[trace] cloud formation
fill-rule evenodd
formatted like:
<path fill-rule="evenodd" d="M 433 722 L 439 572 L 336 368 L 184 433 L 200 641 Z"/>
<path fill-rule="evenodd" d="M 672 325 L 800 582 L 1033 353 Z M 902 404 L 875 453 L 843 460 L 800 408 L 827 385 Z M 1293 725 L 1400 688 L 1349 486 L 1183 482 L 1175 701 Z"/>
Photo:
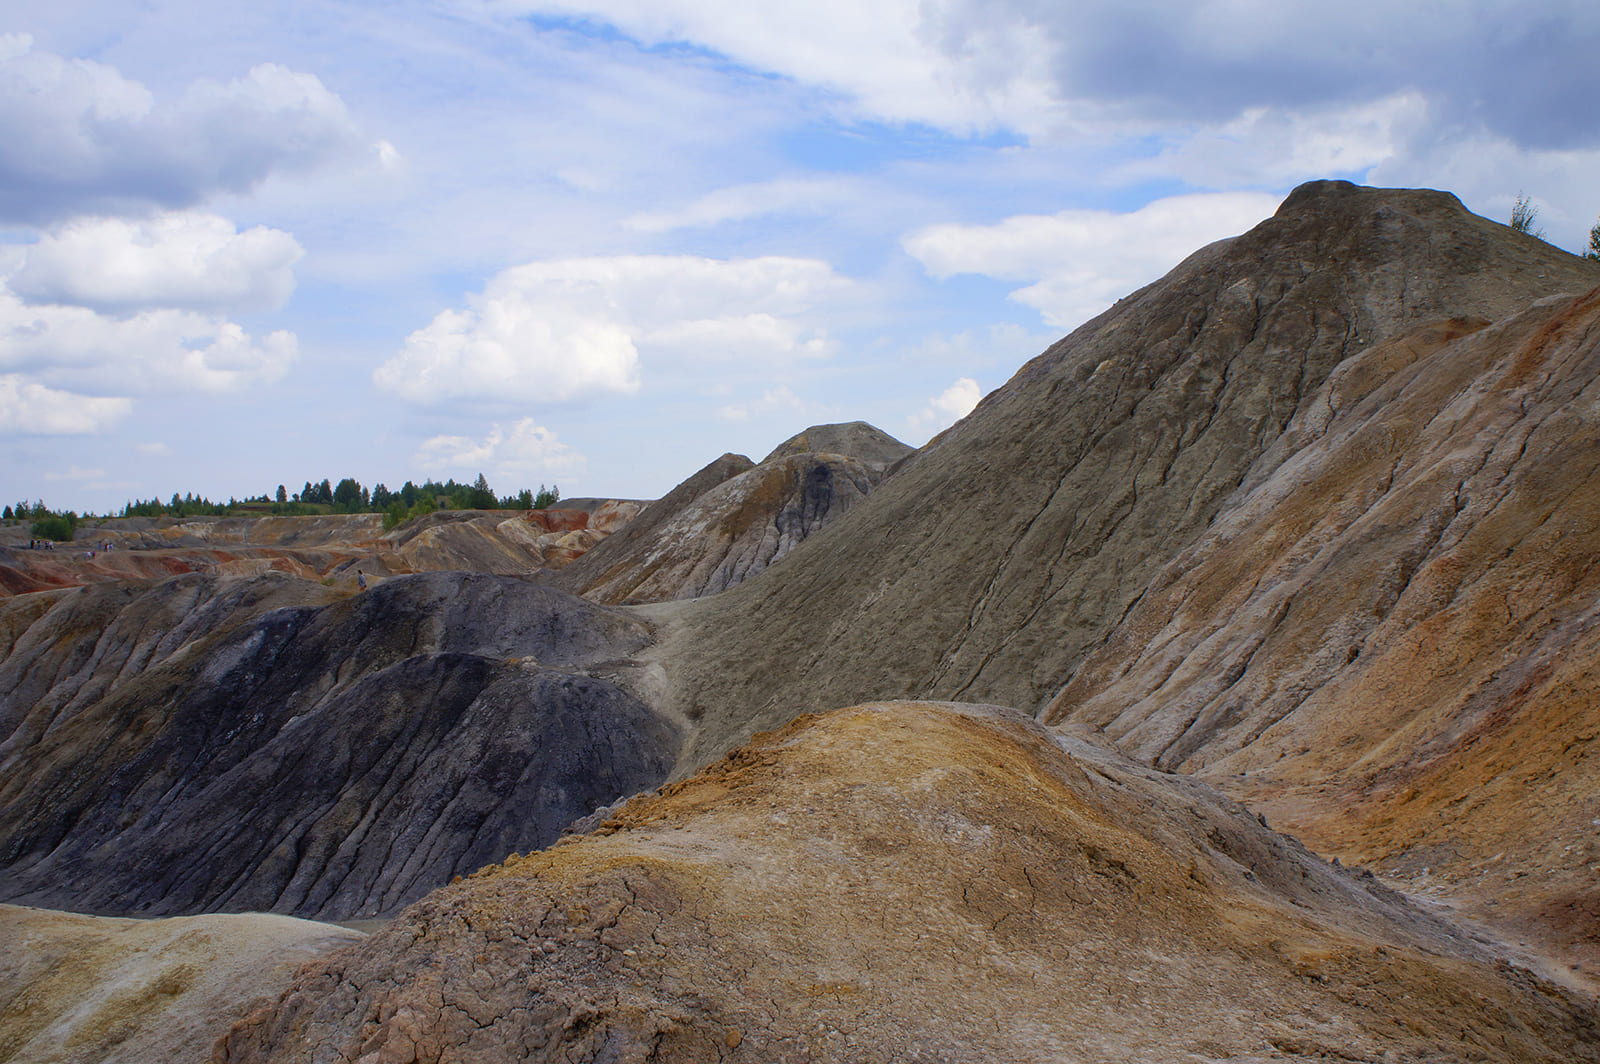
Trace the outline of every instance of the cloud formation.
<path fill-rule="evenodd" d="M 157 308 L 118 318 L 79 306 L 26 304 L 12 293 L 0 287 L 0 372 L 23 373 L 36 383 L 63 386 L 86 395 L 114 393 L 129 395 L 192 391 L 226 392 L 279 379 L 297 355 L 297 339 L 288 331 L 274 331 L 257 342 L 238 324 L 213 316 L 177 309 Z"/>
<path fill-rule="evenodd" d="M 961 377 L 939 395 L 933 398 L 923 410 L 908 419 L 908 425 L 914 434 L 930 435 L 950 426 L 971 413 L 981 399 L 983 394 L 978 382 L 968 377 Z"/>
<path fill-rule="evenodd" d="M 435 436 L 423 442 L 412 457 L 417 466 L 426 472 L 453 475 L 472 476 L 480 472 L 490 474 L 491 483 L 512 481 L 523 487 L 524 481 L 533 476 L 574 476 L 582 473 L 586 465 L 584 457 L 560 441 L 554 432 L 538 425 L 530 418 L 523 418 L 505 429 L 497 422 L 482 439 L 448 435 Z"/>
<path fill-rule="evenodd" d="M 817 260 L 777 257 L 720 260 L 682 256 L 616 256 L 534 262 L 501 272 L 479 293 L 467 296 L 467 308 L 442 311 L 428 326 L 409 335 L 401 352 L 374 372 L 377 386 L 413 402 L 430 403 L 462 398 L 530 402 L 558 402 L 638 391 L 641 380 L 641 355 L 679 369 L 731 362 L 760 362 L 826 355 L 832 346 L 825 332 L 813 319 L 816 308 L 848 292 L 851 283 Z"/>
<path fill-rule="evenodd" d="M 8 280 L 12 291 L 31 303 L 71 304 L 113 314 L 154 306 L 207 312 L 238 313 L 282 308 L 295 286 L 292 268 L 305 252 L 287 232 L 258 226 L 241 233 L 226 219 L 206 212 L 166 212 L 140 220 L 94 217 L 77 218 L 44 233 L 25 253 L 24 265 Z"/>
<path fill-rule="evenodd" d="M 314 76 L 267 63 L 228 83 L 198 79 L 176 101 L 160 102 L 141 84 L 123 76 L 113 67 L 87 59 L 68 59 L 35 49 L 27 34 L 0 34 L 0 223 L 44 225 L 80 214 L 130 214 L 154 208 L 186 208 L 217 194 L 247 192 L 273 173 L 306 171 L 338 159 L 366 158 L 373 150 L 356 129 L 343 102 Z"/>
<path fill-rule="evenodd" d="M 127 416 L 133 406 L 130 399 L 118 397 L 88 397 L 46 387 L 19 374 L 0 374 L 0 426 L 4 426 L 7 434 L 24 435 L 69 435 L 98 433 L 107 430 Z"/>
<path fill-rule="evenodd" d="M 1046 322 L 1065 331 L 1076 327 L 1123 296 L 1164 274 L 1190 253 L 1210 242 L 1240 233 L 1273 213 L 1280 198 L 1256 193 L 1215 193 L 1168 197 L 1129 213 L 1072 209 L 1051 215 L 1017 215 L 992 225 L 945 224 L 929 227 L 907 237 L 902 244 L 933 276 L 942 279 L 963 273 L 981 274 L 1002 280 L 1031 282 L 1011 292 L 1011 298 L 1038 310 Z"/>

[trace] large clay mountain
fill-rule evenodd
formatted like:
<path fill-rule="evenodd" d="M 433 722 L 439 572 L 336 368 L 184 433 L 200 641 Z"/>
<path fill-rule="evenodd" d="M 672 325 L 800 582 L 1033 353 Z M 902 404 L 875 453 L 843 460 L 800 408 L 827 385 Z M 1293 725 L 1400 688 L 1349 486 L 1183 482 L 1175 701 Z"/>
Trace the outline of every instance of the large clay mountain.
<path fill-rule="evenodd" d="M 102 914 L 236 912 L 395 916 L 383 930 L 300 971 L 242 983 L 236 1006 L 178 992 L 141 1012 L 99 983 L 0 966 L 0 996 L 38 1004 L 0 1014 L 0 1059 L 105 1059 L 59 1046 L 105 1044 L 106 1003 L 140 1039 L 178 1014 L 219 1035 L 214 1060 L 1595 1060 L 1600 884 L 1595 538 L 1600 535 L 1600 267 L 1474 215 L 1446 193 L 1313 182 L 1252 231 L 1206 248 L 1039 355 L 955 426 L 910 456 L 866 425 L 812 427 L 759 463 L 724 455 L 560 570 L 505 571 L 497 547 L 428 555 L 421 565 L 496 569 L 389 577 L 367 591 L 294 573 L 219 572 L 18 594 L 0 604 L 0 899 Z M 46 942 L 56 924 L 43 916 L 3 922 Z M 400 528 L 382 551 L 426 541 L 423 528 Z"/>

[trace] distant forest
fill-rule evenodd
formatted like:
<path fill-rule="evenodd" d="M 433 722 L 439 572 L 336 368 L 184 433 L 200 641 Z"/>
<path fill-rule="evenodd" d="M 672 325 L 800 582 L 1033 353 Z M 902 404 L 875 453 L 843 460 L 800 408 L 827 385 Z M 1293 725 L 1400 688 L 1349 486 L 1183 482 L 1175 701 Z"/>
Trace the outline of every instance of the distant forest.
<path fill-rule="evenodd" d="M 293 494 L 281 483 L 274 493 L 240 499 L 230 497 L 225 504 L 202 496 L 174 493 L 169 500 L 132 500 L 118 513 L 107 513 L 102 517 L 291 516 L 383 512 L 386 530 L 412 517 L 442 509 L 545 509 L 560 500 L 559 488 L 540 485 L 537 491 L 525 487 L 515 494 L 498 496 L 481 473 L 472 485 L 428 480 L 420 486 L 409 480 L 396 492 L 379 483 L 370 490 L 352 477 L 334 483 L 327 477 L 317 483 L 309 481 Z M 33 521 L 33 534 L 44 539 L 70 540 L 78 523 L 94 515 L 52 510 L 42 501 L 4 506 L 0 519 L 8 521 Z"/>

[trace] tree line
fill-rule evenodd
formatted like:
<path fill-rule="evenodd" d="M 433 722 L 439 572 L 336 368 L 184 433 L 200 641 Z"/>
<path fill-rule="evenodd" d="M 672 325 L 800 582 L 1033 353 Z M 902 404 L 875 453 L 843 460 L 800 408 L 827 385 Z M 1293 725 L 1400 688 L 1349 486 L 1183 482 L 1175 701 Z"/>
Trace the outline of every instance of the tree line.
<path fill-rule="evenodd" d="M 452 478 L 442 482 L 429 479 L 418 485 L 409 479 L 399 490 L 391 490 L 380 482 L 369 489 L 353 478 L 343 478 L 335 484 L 329 477 L 318 482 L 306 481 L 300 491 L 292 493 L 281 483 L 274 492 L 240 499 L 230 497 L 226 503 L 215 502 L 202 495 L 173 493 L 170 499 L 129 500 L 119 513 L 108 513 L 103 517 L 159 517 L 353 514 L 371 512 L 384 514 L 384 529 L 392 528 L 410 518 L 442 509 L 496 509 L 525 510 L 546 509 L 561 499 L 558 487 L 524 488 L 514 494 L 497 495 L 481 472 L 472 484 L 460 484 Z M 35 538 L 69 541 L 79 522 L 93 515 L 51 509 L 41 500 L 30 503 L 25 500 L 0 510 L 0 521 L 31 521 Z"/>

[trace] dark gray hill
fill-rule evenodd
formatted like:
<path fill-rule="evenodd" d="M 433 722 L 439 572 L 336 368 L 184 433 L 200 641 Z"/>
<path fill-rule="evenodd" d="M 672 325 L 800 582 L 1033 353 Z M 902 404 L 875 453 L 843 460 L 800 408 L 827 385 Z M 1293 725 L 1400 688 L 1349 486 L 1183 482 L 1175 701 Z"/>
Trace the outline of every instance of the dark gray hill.
<path fill-rule="evenodd" d="M 680 607 L 660 655 L 671 672 L 674 704 L 702 726 L 689 762 L 700 764 L 750 734 L 802 712 L 879 698 L 935 698 L 991 702 L 1038 711 L 1126 612 L 1158 569 L 1198 537 L 1300 408 L 1342 360 L 1422 322 L 1466 314 L 1496 320 L 1551 292 L 1582 292 L 1600 282 L 1600 267 L 1467 212 L 1455 197 L 1437 191 L 1363 189 L 1343 182 L 1317 182 L 1297 189 L 1271 218 L 1242 236 L 1209 246 L 1035 358 L 961 422 L 907 461 L 870 499 L 801 544 L 785 563 L 730 592 Z"/>
<path fill-rule="evenodd" d="M 642 622 L 522 579 L 461 572 L 396 578 L 365 594 L 329 602 L 317 585 L 278 576 L 231 584 L 193 575 L 148 587 L 108 586 L 9 600 L 0 611 L 11 649 L 0 671 L 0 899 L 107 914 L 165 915 L 205 911 L 264 910 L 335 919 L 391 913 L 434 887 L 507 854 L 546 846 L 575 817 L 663 779 L 678 752 L 679 731 L 610 679 L 652 636 Z"/>

